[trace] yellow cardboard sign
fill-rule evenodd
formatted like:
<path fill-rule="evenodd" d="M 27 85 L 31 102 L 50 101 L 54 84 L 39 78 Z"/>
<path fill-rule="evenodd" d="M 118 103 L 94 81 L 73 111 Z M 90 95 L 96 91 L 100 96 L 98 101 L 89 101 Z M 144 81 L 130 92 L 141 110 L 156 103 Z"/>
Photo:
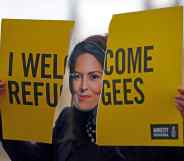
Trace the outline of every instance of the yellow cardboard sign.
<path fill-rule="evenodd" d="M 51 143 L 52 139 L 52 129 L 55 106 L 57 105 L 62 86 L 66 59 L 69 47 L 70 37 L 74 22 L 70 21 L 52 20 L 27 20 L 3 19 L 2 23 L 0 57 L 0 80 L 6 80 L 6 94 L 1 103 L 3 134 L 4 139 L 37 141 L 42 142 Z"/>
<path fill-rule="evenodd" d="M 108 48 L 106 54 L 105 70 L 103 80 L 103 88 L 101 98 L 99 105 L 97 123 L 97 144 L 102 145 L 140 146 L 183 146 L 183 121 L 181 116 L 175 105 L 175 97 L 177 90 L 181 85 L 181 69 L 183 33 L 183 11 L 182 7 L 170 7 L 172 8 L 157 9 L 145 11 L 130 13 L 114 15 L 111 22 L 109 30 Z"/>

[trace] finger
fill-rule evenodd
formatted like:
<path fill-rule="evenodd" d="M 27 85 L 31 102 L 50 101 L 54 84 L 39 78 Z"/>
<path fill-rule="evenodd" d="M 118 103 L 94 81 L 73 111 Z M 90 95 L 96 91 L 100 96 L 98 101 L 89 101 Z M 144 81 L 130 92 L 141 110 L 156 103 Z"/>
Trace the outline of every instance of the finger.
<path fill-rule="evenodd" d="M 1 92 L 5 91 L 5 88 L 0 88 L 0 92 Z"/>
<path fill-rule="evenodd" d="M 4 92 L 6 90 L 5 85 L 1 85 L 3 86 L 0 86 L 0 92 Z"/>
<path fill-rule="evenodd" d="M 0 80 L 0 87 L 4 87 L 6 85 L 4 81 Z"/>
<path fill-rule="evenodd" d="M 0 89 L 5 89 L 5 85 L 1 85 L 3 86 L 0 86 Z"/>
<path fill-rule="evenodd" d="M 3 90 L 5 90 L 5 86 L 0 86 L 0 91 Z"/>
<path fill-rule="evenodd" d="M 184 118 L 184 110 L 180 105 L 179 103 L 176 103 L 176 106 L 177 108 L 180 112 L 183 118 Z"/>
<path fill-rule="evenodd" d="M 180 94 L 184 94 L 184 89 L 178 89 L 178 91 Z"/>
<path fill-rule="evenodd" d="M 178 95 L 174 98 L 177 100 L 183 100 L 184 102 L 184 95 Z"/>
<path fill-rule="evenodd" d="M 184 101 L 178 100 L 176 100 L 176 104 L 179 110 L 182 111 L 180 110 L 184 111 Z"/>
<path fill-rule="evenodd" d="M 183 105 L 178 102 L 176 102 L 176 106 L 178 110 L 184 114 L 184 107 L 182 106 Z"/>
<path fill-rule="evenodd" d="M 6 90 L 0 90 L 0 95 L 1 95 L 5 94 Z"/>
<path fill-rule="evenodd" d="M 176 106 L 177 108 L 180 112 L 184 110 L 183 109 L 180 105 L 180 104 L 176 102 Z"/>

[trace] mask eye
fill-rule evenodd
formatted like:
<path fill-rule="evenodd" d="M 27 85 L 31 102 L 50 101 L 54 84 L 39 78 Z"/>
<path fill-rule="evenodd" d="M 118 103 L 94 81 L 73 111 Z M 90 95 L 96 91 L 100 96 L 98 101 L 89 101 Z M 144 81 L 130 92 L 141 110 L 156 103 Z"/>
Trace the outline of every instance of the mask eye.
<path fill-rule="evenodd" d="M 81 75 L 78 73 L 71 73 L 70 75 L 71 79 L 76 80 L 80 80 L 81 79 Z"/>
<path fill-rule="evenodd" d="M 93 81 L 97 80 L 101 80 L 101 75 L 99 74 L 94 73 L 89 75 L 90 80 L 95 80 Z"/>

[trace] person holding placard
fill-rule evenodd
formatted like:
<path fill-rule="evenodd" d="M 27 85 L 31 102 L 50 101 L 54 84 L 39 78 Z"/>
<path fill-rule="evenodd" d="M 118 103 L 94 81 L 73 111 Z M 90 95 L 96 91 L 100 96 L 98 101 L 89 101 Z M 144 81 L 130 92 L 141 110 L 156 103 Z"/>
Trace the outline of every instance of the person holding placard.
<path fill-rule="evenodd" d="M 71 107 L 65 107 L 61 113 L 56 123 L 53 134 L 53 145 L 45 144 L 33 143 L 18 141 L 3 141 L 3 144 L 12 161 L 60 161 L 119 161 L 130 160 L 135 161 L 151 160 L 163 160 L 168 158 L 165 154 L 169 156 L 168 149 L 146 148 L 120 147 L 122 148 L 114 147 L 102 147 L 95 144 L 96 130 L 96 117 L 98 101 L 101 93 L 102 81 L 103 66 L 105 55 L 107 36 L 94 35 L 77 44 L 73 50 L 69 59 L 69 66 L 70 72 L 69 83 L 72 96 Z M 184 118 L 184 90 L 181 89 L 178 96 L 176 96 L 176 103 Z M 4 93 L 5 82 L 0 81 L 0 96 Z M 174 152 L 172 156 L 176 155 L 177 158 L 178 151 L 171 151 Z"/>

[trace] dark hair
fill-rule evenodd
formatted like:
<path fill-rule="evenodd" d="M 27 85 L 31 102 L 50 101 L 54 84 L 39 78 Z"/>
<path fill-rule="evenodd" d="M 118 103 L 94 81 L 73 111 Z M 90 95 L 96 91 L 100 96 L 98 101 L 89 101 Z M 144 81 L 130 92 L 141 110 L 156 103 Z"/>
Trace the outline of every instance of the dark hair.
<path fill-rule="evenodd" d="M 74 48 L 69 58 L 69 62 L 68 62 L 70 73 L 69 81 L 69 85 L 71 93 L 73 93 L 72 90 L 72 73 L 75 72 L 75 66 L 78 55 L 79 56 L 87 52 L 88 53 L 94 56 L 101 65 L 103 70 L 104 61 L 105 57 L 105 53 L 107 40 L 107 36 L 98 35 L 94 35 L 87 38 L 83 41 L 79 42 Z"/>
<path fill-rule="evenodd" d="M 75 64 L 78 56 L 87 52 L 88 53 L 92 55 L 98 60 L 102 67 L 103 69 L 104 60 L 105 56 L 106 44 L 107 40 L 107 36 L 98 35 L 94 35 L 89 37 L 83 41 L 77 44 L 74 48 L 70 56 L 69 61 L 69 65 L 70 73 L 73 72 L 74 72 Z"/>

